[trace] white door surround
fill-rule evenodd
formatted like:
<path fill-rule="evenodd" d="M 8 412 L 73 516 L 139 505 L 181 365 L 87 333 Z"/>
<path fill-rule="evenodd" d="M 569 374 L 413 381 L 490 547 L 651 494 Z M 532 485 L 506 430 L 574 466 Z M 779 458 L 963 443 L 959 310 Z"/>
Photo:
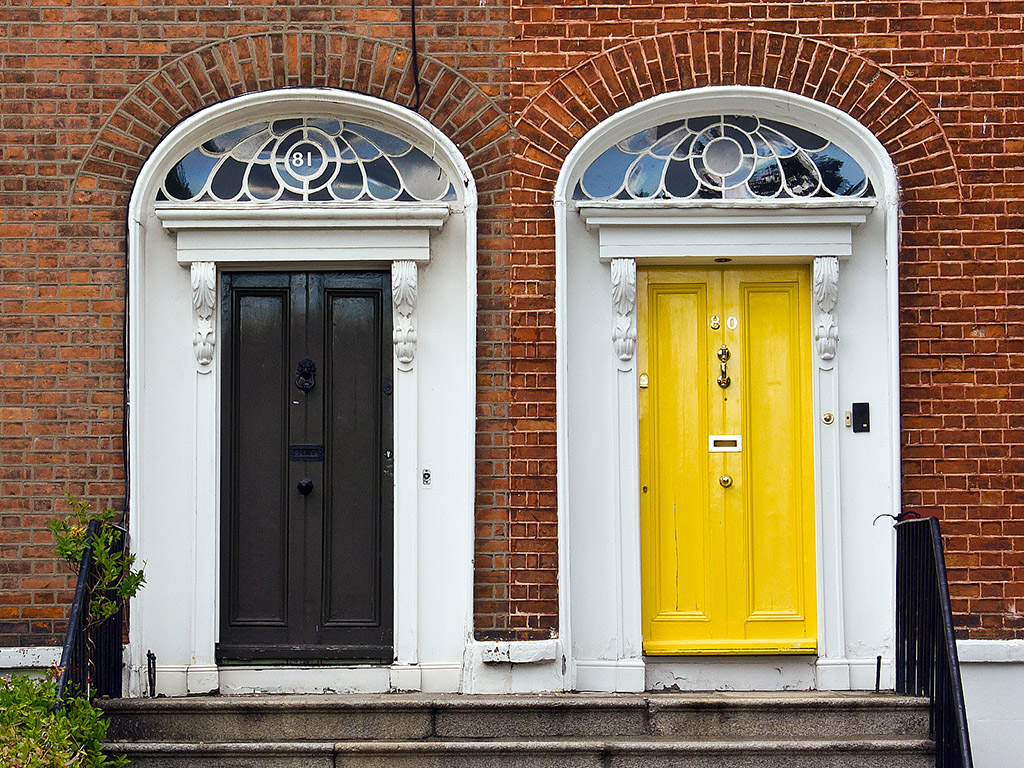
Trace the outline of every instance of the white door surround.
<path fill-rule="evenodd" d="M 472 633 L 473 473 L 475 388 L 476 198 L 471 172 L 455 146 L 423 118 L 401 107 L 360 94 L 326 89 L 290 89 L 248 95 L 207 108 L 181 123 L 160 143 L 141 171 L 130 202 L 128 272 L 130 532 L 133 549 L 146 564 L 147 585 L 133 603 L 129 646 L 130 694 L 143 692 L 147 650 L 157 653 L 159 691 L 168 694 L 263 691 L 460 690 L 467 642 Z M 385 666 L 218 666 L 214 654 L 219 617 L 220 360 L 217 354 L 219 274 L 224 270 L 391 269 L 394 329 L 395 505 L 395 663 Z M 156 192 L 171 166 L 187 152 L 213 136 L 256 121 L 313 115 L 370 124 L 402 137 L 435 160 L 454 182 L 457 200 L 440 203 L 157 203 Z M 429 468 L 431 483 L 424 487 L 421 476 Z"/>
<path fill-rule="evenodd" d="M 883 656 L 883 683 L 892 676 L 892 540 L 888 526 L 871 526 L 875 515 L 899 511 L 898 331 L 897 292 L 898 199 L 895 170 L 879 142 L 849 116 L 806 98 L 762 88 L 712 87 L 658 96 L 627 109 L 597 126 L 569 153 L 555 191 L 557 296 L 559 496 L 561 635 L 564 648 L 571 649 L 570 684 L 578 690 L 631 691 L 662 688 L 862 688 L 874 686 L 875 656 Z M 642 653 L 639 542 L 638 391 L 634 356 L 636 333 L 636 267 L 648 264 L 708 264 L 720 260 L 743 263 L 813 263 L 814 386 L 819 651 L 817 657 L 644 657 Z M 647 127 L 705 114 L 752 115 L 783 121 L 829 138 L 860 162 L 875 186 L 875 199 L 573 201 L 570 196 L 585 168 L 612 144 Z M 871 433 L 854 434 L 843 423 L 852 402 L 871 403 Z"/>

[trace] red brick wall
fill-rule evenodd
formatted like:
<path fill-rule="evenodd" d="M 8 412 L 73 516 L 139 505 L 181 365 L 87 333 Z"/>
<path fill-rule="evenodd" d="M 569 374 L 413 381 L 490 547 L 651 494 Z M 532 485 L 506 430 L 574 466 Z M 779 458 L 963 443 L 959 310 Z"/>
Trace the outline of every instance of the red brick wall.
<path fill-rule="evenodd" d="M 85 3 L 51 7 L 36 3 L 8 4 L 0 14 L 0 308 L 0 430 L 0 645 L 57 643 L 69 596 L 68 571 L 52 562 L 46 520 L 65 510 L 64 493 L 123 508 L 122 421 L 125 220 L 130 187 L 149 152 L 174 124 L 203 107 L 246 92 L 292 86 L 331 86 L 357 90 L 414 108 L 409 6 L 374 0 L 370 2 L 297 2 L 276 6 L 238 1 L 231 5 L 165 1 L 127 6 Z M 508 533 L 508 309 L 504 278 L 510 246 L 507 235 L 511 127 L 506 117 L 509 8 L 493 0 L 418 2 L 421 112 L 459 145 L 476 177 L 479 191 L 480 394 L 480 535 L 481 629 L 504 630 L 508 623 L 507 537 Z"/>
<path fill-rule="evenodd" d="M 511 113 L 521 137 L 514 181 L 517 216 L 511 227 L 531 277 L 511 284 L 512 296 L 530 300 L 520 311 L 526 323 L 550 326 L 554 244 L 550 228 L 553 182 L 569 149 L 581 135 L 615 111 L 660 92 L 705 85 L 748 84 L 794 91 L 841 108 L 870 128 L 890 153 L 899 171 L 903 212 L 900 260 L 903 505 L 943 518 L 957 626 L 974 637 L 1024 637 L 1024 405 L 1022 253 L 1024 238 L 1024 95 L 1024 6 L 1011 2 L 764 3 L 548 2 L 525 0 L 514 5 L 513 19 L 522 29 L 514 47 Z M 541 512 L 537 539 L 513 539 L 512 550 L 543 553 L 553 530 L 554 506 L 549 497 L 537 492 L 536 503 L 512 511 L 532 520 Z M 548 382 L 554 369 L 549 347 L 540 359 L 523 359 Z M 540 386 L 520 395 L 540 406 L 548 393 Z"/>
<path fill-rule="evenodd" d="M 901 261 L 904 504 L 944 517 L 958 623 L 977 637 L 1024 637 L 1024 504 L 1024 435 L 1021 431 L 1021 271 L 1024 92 L 1022 10 L 1015 2 L 924 3 L 586 2 L 419 1 L 423 113 L 457 142 L 469 161 L 481 192 L 479 272 L 476 625 L 479 637 L 543 637 L 557 627 L 552 188 L 566 153 L 582 134 L 618 109 L 660 92 L 707 84 L 758 84 L 802 93 L 848 111 L 879 135 L 900 170 L 904 210 Z M 49 6 L 22 0 L 0 10 L 0 634 L 0 645 L 54 643 L 68 595 L 67 576 L 49 558 L 45 523 L 66 491 L 120 507 L 123 491 L 121 456 L 124 220 L 130 186 L 150 149 L 180 118 L 229 96 L 278 86 L 327 85 L 360 90 L 410 106 L 409 11 L 382 0 L 199 5 L 192 2 Z"/>

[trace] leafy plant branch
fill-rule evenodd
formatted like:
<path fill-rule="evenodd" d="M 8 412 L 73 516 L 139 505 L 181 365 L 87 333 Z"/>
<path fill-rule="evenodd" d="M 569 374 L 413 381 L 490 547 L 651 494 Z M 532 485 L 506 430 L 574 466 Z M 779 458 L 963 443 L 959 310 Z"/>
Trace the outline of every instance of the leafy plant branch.
<path fill-rule="evenodd" d="M 68 563 L 75 572 L 79 571 L 87 545 L 87 533 L 90 521 L 95 520 L 100 523 L 92 540 L 94 577 L 89 586 L 89 609 L 87 623 L 91 626 L 102 623 L 116 612 L 118 607 L 136 595 L 145 582 L 143 569 L 134 567 L 137 558 L 122 546 L 123 530 L 116 525 L 117 512 L 110 508 L 93 511 L 88 503 L 68 493 L 67 500 L 72 512 L 67 517 L 51 520 L 47 526 L 55 538 L 57 555 Z"/>

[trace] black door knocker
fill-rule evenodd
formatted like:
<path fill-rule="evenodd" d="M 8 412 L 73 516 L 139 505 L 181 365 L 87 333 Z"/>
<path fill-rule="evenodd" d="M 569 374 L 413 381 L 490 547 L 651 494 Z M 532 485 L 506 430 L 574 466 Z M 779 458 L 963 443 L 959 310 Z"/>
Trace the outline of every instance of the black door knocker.
<path fill-rule="evenodd" d="M 316 366 L 313 360 L 306 358 L 299 361 L 296 371 L 295 382 L 296 387 L 305 392 L 310 391 L 314 386 L 315 382 Z"/>

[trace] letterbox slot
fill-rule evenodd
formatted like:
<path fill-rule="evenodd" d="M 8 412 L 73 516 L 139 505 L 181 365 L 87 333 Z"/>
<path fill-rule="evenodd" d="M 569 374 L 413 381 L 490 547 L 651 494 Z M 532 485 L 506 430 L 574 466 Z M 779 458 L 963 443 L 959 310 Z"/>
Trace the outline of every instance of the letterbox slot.
<path fill-rule="evenodd" d="M 709 452 L 741 452 L 742 448 L 742 435 L 709 435 L 709 441 L 708 448 Z"/>

